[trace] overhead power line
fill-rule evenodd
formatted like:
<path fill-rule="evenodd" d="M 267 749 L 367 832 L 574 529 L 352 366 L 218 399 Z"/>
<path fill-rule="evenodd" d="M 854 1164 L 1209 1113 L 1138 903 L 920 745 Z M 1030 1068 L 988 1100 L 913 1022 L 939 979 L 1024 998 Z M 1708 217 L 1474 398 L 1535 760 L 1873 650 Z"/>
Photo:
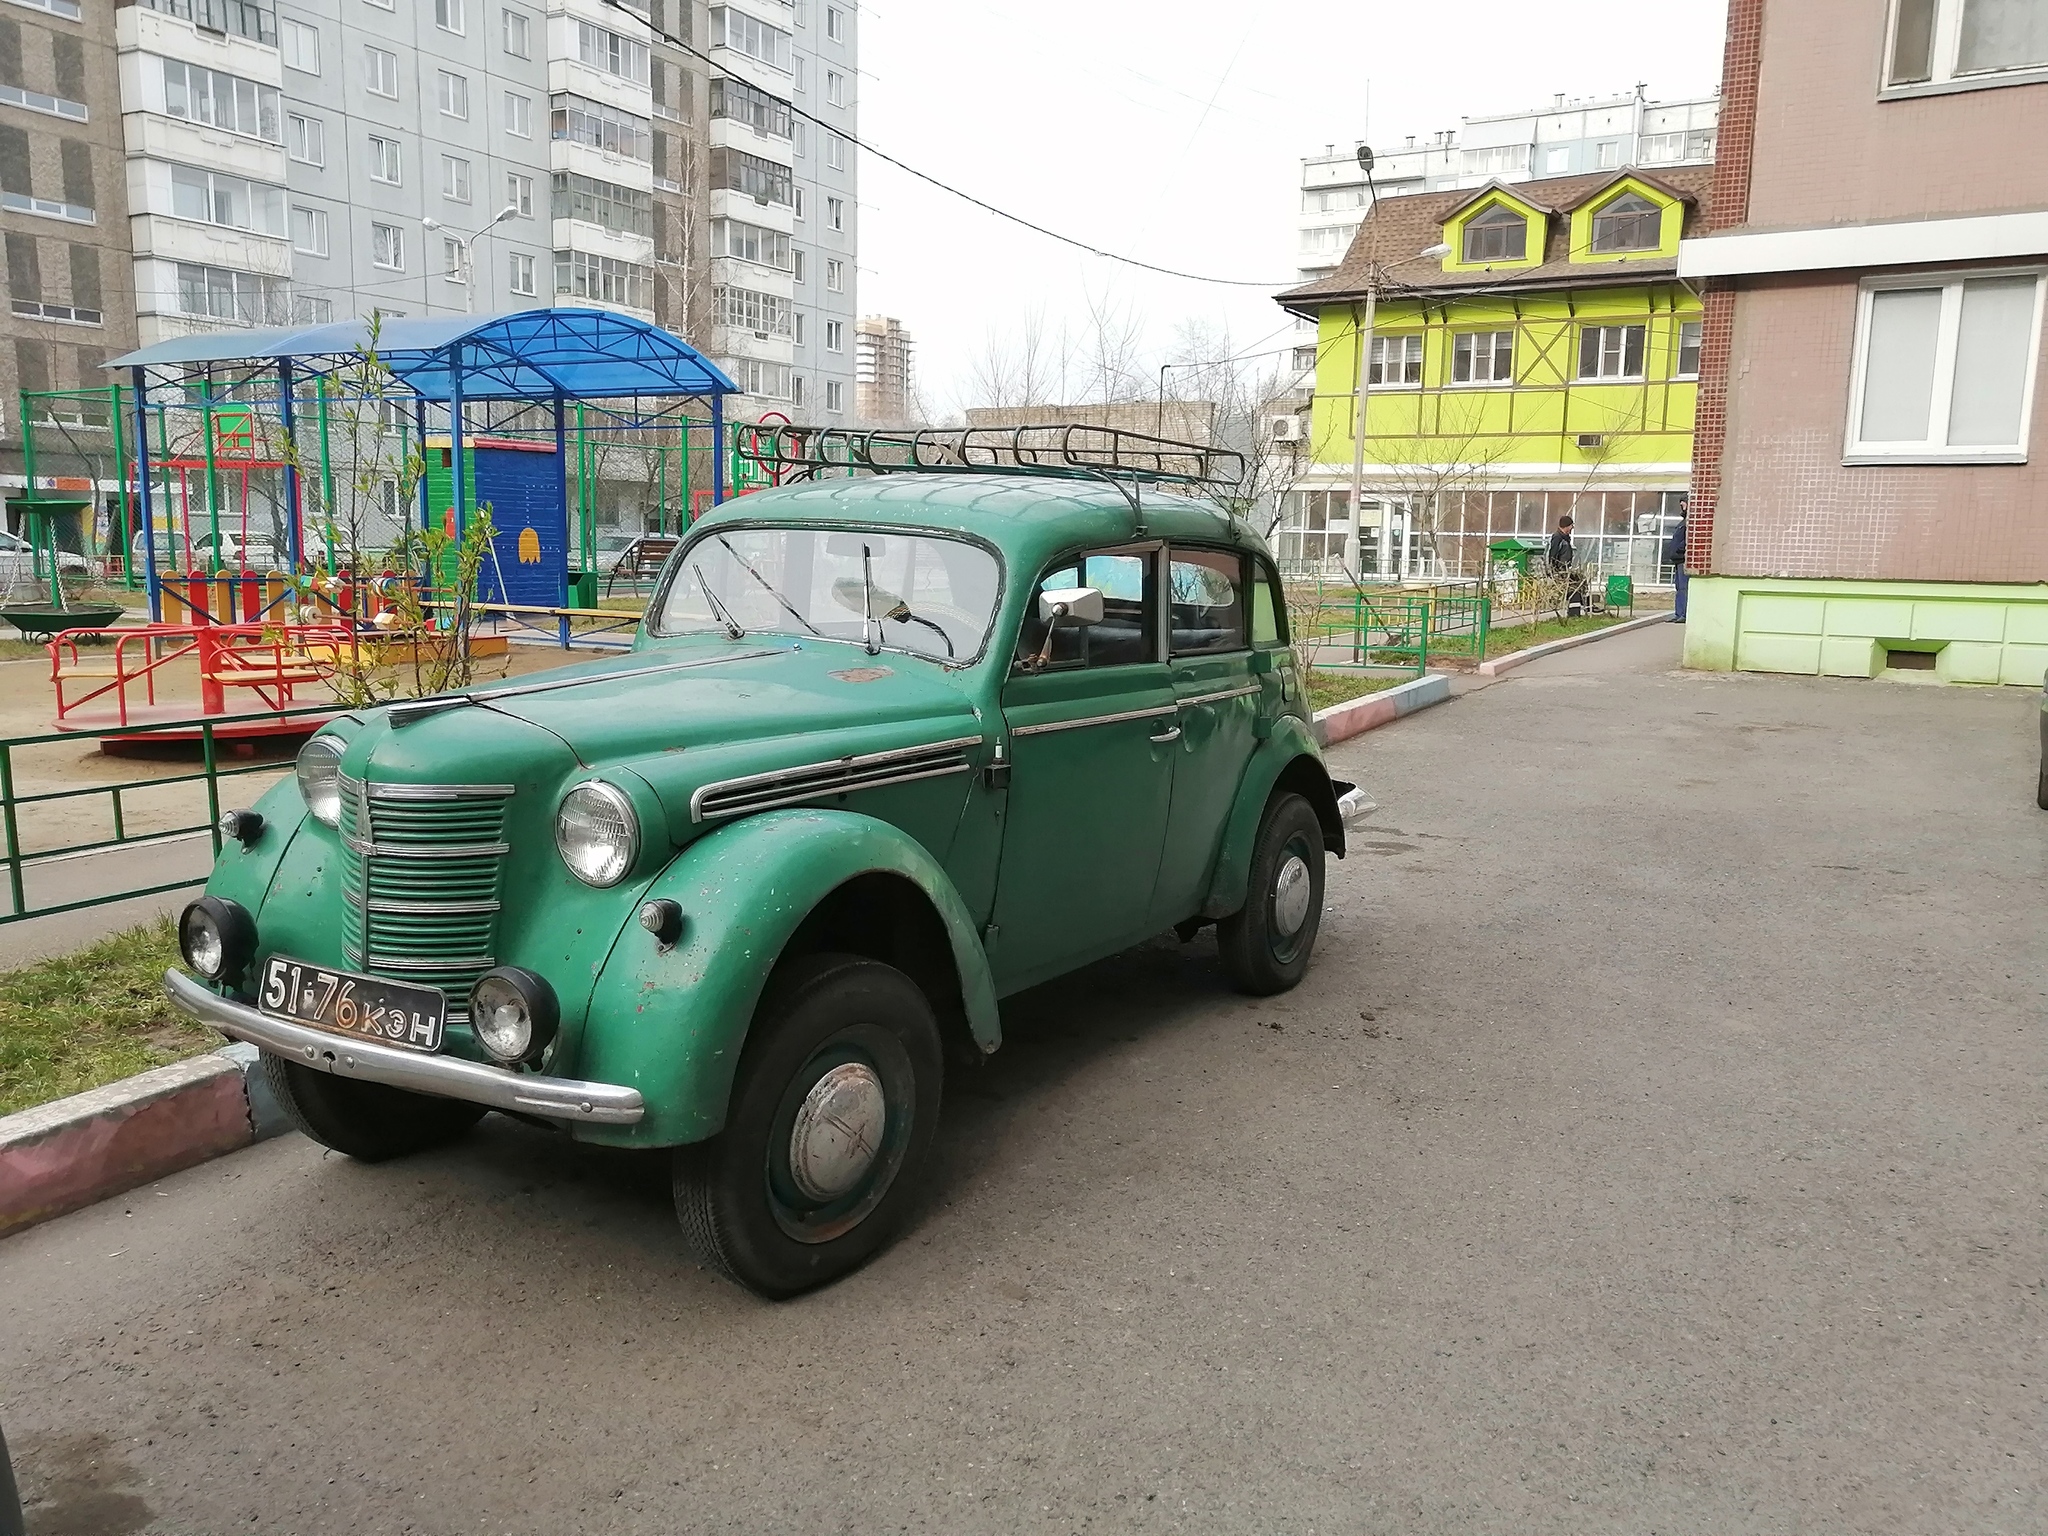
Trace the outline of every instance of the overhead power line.
<path fill-rule="evenodd" d="M 1099 258 L 1162 275 L 1203 284 L 1271 290 L 1289 286 L 1285 283 L 1214 277 L 1182 271 L 1119 254 L 1071 237 L 1004 209 L 918 169 L 791 103 L 791 114 L 841 138 L 912 177 L 1016 225 Z M 716 67 L 711 56 L 679 38 L 660 29 L 621 0 L 603 0 L 610 7 L 624 12 L 668 45 Z"/>

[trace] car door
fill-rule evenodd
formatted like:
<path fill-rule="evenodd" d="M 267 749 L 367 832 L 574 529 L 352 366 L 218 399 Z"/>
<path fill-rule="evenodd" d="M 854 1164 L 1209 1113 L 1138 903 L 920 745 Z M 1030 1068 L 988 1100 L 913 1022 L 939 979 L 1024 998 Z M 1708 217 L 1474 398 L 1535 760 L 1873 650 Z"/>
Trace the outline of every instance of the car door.
<path fill-rule="evenodd" d="M 1002 694 L 1011 777 L 989 953 L 1000 991 L 1014 991 L 1126 947 L 1149 934 L 1153 887 L 1170 807 L 1177 729 L 1174 690 L 1161 650 L 1159 546 L 1117 547 L 1063 560 L 1040 576 Z M 1050 649 L 1036 611 L 1036 592 L 1076 586 L 1093 586 L 1104 593 L 1104 617 L 1098 625 L 1055 625 Z"/>
<path fill-rule="evenodd" d="M 1194 915 L 1202 906 L 1226 822 L 1255 743 L 1262 683 L 1253 672 L 1249 630 L 1248 557 L 1240 550 L 1173 545 L 1166 552 L 1169 671 L 1177 708 L 1178 740 L 1171 807 L 1151 915 L 1155 930 Z"/>

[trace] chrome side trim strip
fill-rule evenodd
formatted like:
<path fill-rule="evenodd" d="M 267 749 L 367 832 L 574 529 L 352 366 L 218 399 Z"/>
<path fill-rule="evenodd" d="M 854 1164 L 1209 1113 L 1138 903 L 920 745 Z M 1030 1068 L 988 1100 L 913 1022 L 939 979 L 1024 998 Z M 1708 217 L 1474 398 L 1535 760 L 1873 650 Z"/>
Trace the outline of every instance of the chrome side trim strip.
<path fill-rule="evenodd" d="M 521 1073 L 449 1056 L 418 1053 L 275 1019 L 241 1003 L 221 998 L 178 970 L 166 971 L 165 990 L 179 1009 L 233 1038 L 250 1043 L 298 1065 L 336 1075 L 563 1121 L 630 1125 L 639 1122 L 646 1112 L 642 1094 L 630 1087 Z"/>
<path fill-rule="evenodd" d="M 964 752 L 981 744 L 984 738 L 978 735 L 919 746 L 818 762 L 702 785 L 691 794 L 691 821 L 799 804 L 823 796 L 972 771 Z"/>
<path fill-rule="evenodd" d="M 355 838 L 343 837 L 344 845 L 352 852 L 373 857 L 407 860 L 440 860 L 476 857 L 496 857 L 510 853 L 509 844 L 501 842 L 481 844 L 371 844 Z"/>
<path fill-rule="evenodd" d="M 1013 727 L 1011 733 L 1014 738 L 1072 730 L 1113 723 L 1158 718 L 1175 714 L 1181 705 L 1177 703 L 1149 709 L 1113 713 L 1072 720 Z"/>
<path fill-rule="evenodd" d="M 1179 705 L 1184 707 L 1210 704 L 1256 694 L 1261 691 L 1261 685 L 1255 683 L 1250 685 L 1184 698 L 1178 701 Z"/>

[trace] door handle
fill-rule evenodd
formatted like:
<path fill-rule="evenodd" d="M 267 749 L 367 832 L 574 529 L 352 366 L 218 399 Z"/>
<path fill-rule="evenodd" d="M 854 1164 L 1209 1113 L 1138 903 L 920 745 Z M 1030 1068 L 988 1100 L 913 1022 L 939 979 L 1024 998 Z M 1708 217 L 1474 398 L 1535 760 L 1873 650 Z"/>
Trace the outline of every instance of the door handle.
<path fill-rule="evenodd" d="M 1160 734 L 1150 736 L 1149 740 L 1156 744 L 1167 744 L 1177 740 L 1182 736 L 1182 729 L 1176 724 Z"/>

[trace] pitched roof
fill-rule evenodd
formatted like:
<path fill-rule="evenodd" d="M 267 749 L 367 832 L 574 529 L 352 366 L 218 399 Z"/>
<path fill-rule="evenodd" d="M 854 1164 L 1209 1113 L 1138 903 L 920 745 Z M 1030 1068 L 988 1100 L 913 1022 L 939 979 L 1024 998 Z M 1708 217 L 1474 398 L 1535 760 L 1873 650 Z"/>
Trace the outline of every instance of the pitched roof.
<path fill-rule="evenodd" d="M 1698 233 L 1713 175 L 1712 166 L 1668 168 L 1654 176 L 1633 168 L 1483 187 L 1383 198 L 1366 217 L 1339 267 L 1329 276 L 1279 294 L 1276 301 L 1291 309 L 1312 310 L 1323 303 L 1364 298 L 1371 257 L 1386 271 L 1386 287 L 1448 294 L 1470 290 L 1540 289 L 1571 285 L 1641 281 L 1650 277 L 1676 275 L 1676 256 L 1646 256 L 1622 262 L 1573 262 L 1568 259 L 1569 213 L 1626 176 L 1686 202 L 1685 237 Z M 1442 241 L 1442 224 L 1494 188 L 1549 213 L 1543 261 L 1533 267 L 1445 271 L 1437 258 L 1420 258 L 1420 252 Z"/>

